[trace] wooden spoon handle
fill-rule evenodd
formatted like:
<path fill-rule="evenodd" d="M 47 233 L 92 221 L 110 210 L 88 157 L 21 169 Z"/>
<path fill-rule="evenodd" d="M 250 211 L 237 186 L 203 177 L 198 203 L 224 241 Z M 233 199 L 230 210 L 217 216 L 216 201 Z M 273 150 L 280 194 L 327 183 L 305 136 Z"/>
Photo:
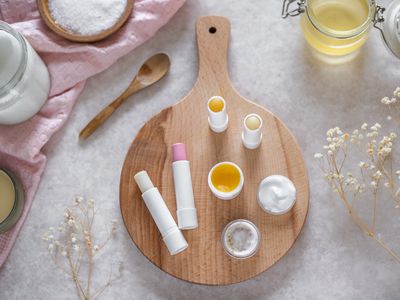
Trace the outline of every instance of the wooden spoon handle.
<path fill-rule="evenodd" d="M 95 130 L 103 124 L 120 105 L 130 96 L 136 92 L 142 89 L 143 87 L 139 81 L 135 78 L 130 86 L 117 98 L 96 115 L 85 127 L 80 133 L 79 136 L 81 139 L 85 139 L 91 135 Z"/>

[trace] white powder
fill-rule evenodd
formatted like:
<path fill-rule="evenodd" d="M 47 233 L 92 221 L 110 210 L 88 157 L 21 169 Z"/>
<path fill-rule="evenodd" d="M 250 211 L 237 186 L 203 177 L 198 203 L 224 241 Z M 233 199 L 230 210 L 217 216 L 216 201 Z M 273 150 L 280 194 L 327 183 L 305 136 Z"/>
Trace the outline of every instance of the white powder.
<path fill-rule="evenodd" d="M 226 227 L 223 234 L 223 245 L 227 253 L 237 258 L 246 258 L 251 256 L 257 251 L 259 244 L 260 240 L 259 233 L 257 228 L 252 222 L 245 220 L 240 219 L 230 222 Z"/>
<path fill-rule="evenodd" d="M 110 28 L 117 23 L 124 12 L 127 5 L 127 0 L 49 0 L 48 4 L 50 12 L 55 22 L 63 28 L 75 34 L 86 36 L 98 34 Z"/>

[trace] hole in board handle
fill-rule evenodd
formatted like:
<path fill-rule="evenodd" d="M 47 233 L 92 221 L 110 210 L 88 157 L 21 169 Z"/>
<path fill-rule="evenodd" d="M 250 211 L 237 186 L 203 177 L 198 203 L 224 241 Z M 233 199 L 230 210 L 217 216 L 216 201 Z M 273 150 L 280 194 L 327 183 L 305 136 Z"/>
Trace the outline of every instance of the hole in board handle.
<path fill-rule="evenodd" d="M 217 29 L 214 27 L 210 27 L 209 29 L 209 33 L 213 34 L 216 33 Z"/>

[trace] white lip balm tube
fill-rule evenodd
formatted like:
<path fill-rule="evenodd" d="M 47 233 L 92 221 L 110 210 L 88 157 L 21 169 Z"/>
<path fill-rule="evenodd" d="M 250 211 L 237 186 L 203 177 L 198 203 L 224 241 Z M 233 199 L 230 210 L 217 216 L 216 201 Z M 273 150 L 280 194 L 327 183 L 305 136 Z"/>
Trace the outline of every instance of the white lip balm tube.
<path fill-rule="evenodd" d="M 159 191 L 153 184 L 146 171 L 140 171 L 133 177 L 142 193 L 142 197 L 152 217 L 156 224 L 171 255 L 178 254 L 187 248 L 188 244 L 179 228 L 178 228 Z"/>
<path fill-rule="evenodd" d="M 173 160 L 172 167 L 175 190 L 176 196 L 177 210 L 178 224 L 180 229 L 184 230 L 193 229 L 198 227 L 197 214 L 195 206 L 189 160 L 187 161 L 185 145 L 182 143 L 177 143 L 172 146 L 172 154 Z"/>
<path fill-rule="evenodd" d="M 245 117 L 243 125 L 242 140 L 244 146 L 249 149 L 255 149 L 259 147 L 261 143 L 262 139 L 262 126 L 263 124 L 262 119 L 259 115 L 255 114 L 250 114 Z"/>
<path fill-rule="evenodd" d="M 228 120 L 229 120 L 226 109 L 226 103 L 224 99 L 222 97 L 218 96 L 214 96 L 209 99 L 207 103 L 208 111 L 208 120 L 211 130 L 217 133 L 220 133 L 226 130 L 228 126 Z"/>

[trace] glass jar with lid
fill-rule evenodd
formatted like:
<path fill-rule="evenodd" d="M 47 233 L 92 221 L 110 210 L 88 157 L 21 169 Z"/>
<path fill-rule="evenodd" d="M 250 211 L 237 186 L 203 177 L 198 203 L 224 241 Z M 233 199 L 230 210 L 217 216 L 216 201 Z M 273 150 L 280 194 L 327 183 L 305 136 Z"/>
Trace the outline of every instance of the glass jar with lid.
<path fill-rule="evenodd" d="M 305 38 L 309 45 L 316 51 L 329 57 L 345 57 L 357 53 L 360 48 L 368 38 L 368 34 L 371 28 L 374 27 L 380 30 L 385 44 L 392 53 L 398 58 L 400 58 L 400 0 L 393 0 L 386 9 L 376 4 L 374 0 L 283 0 L 282 17 L 294 16 L 301 15 L 300 23 Z"/>
<path fill-rule="evenodd" d="M 30 118 L 38 112 L 47 99 L 50 88 L 50 80 L 48 71 L 46 66 L 27 40 L 7 23 L 0 21 L 0 124 L 14 124 L 22 122 Z"/>

